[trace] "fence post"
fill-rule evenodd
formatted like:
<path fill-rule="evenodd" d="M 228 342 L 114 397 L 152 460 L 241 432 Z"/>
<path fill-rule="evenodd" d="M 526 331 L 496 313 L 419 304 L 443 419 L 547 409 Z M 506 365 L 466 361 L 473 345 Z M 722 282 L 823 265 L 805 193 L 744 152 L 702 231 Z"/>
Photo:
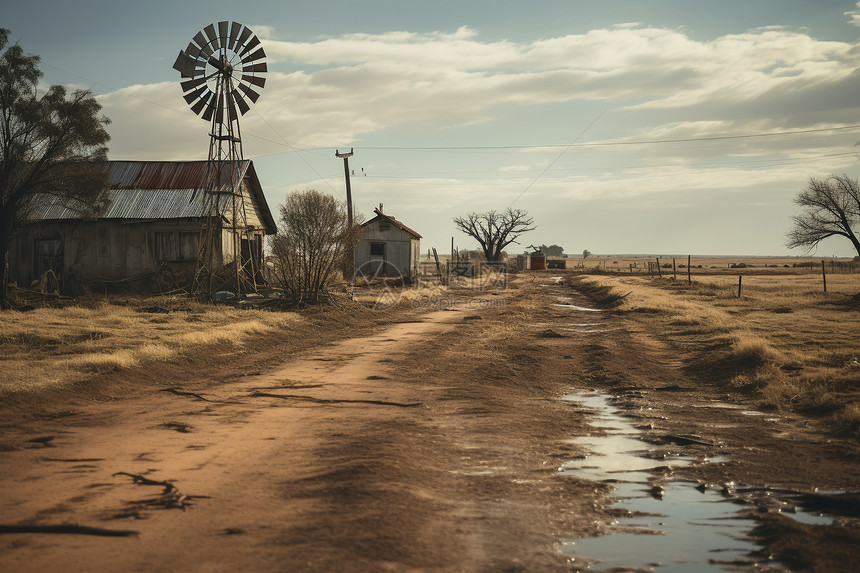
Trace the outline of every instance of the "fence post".
<path fill-rule="evenodd" d="M 673 259 L 673 280 L 676 280 L 676 260 L 674 256 Z"/>
<path fill-rule="evenodd" d="M 690 270 L 691 264 L 691 255 L 688 255 L 687 273 L 688 285 L 691 285 L 691 268 Z"/>
<path fill-rule="evenodd" d="M 825 268 L 825 262 L 822 258 L 821 264 L 824 294 L 825 293 L 827 292 L 827 286 Z"/>
<path fill-rule="evenodd" d="M 737 298 L 741 298 L 742 288 L 742 275 L 739 275 L 738 286 L 738 291 Z"/>
<path fill-rule="evenodd" d="M 660 267 L 660 261 L 659 257 L 656 257 L 656 262 L 658 274 L 659 277 L 662 278 L 662 271 Z"/>

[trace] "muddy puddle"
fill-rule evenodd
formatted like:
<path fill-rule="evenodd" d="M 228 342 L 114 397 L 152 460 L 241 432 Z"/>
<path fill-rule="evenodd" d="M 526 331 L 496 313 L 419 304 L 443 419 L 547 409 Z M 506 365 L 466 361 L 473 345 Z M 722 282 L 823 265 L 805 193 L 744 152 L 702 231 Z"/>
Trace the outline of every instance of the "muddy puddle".
<path fill-rule="evenodd" d="M 599 435 L 589 436 L 572 441 L 589 451 L 588 455 L 565 463 L 558 470 L 564 474 L 613 484 L 616 501 L 613 506 L 615 519 L 603 525 L 606 534 L 600 537 L 561 539 L 561 551 L 570 557 L 573 563 L 589 571 L 653 571 L 660 573 L 753 570 L 756 562 L 752 555 L 759 548 L 746 535 L 756 525 L 749 515 L 749 508 L 721 487 L 711 487 L 671 477 L 671 468 L 695 463 L 719 463 L 724 460 L 716 451 L 714 457 L 705 458 L 660 452 L 644 441 L 633 423 L 614 407 L 609 396 L 591 393 L 568 394 L 563 398 L 580 406 L 593 416 L 591 424 Z M 791 517 L 808 524 L 830 524 L 832 519 L 792 509 Z"/>
<path fill-rule="evenodd" d="M 585 307 L 575 304 L 573 300 L 567 297 L 557 297 L 557 302 L 552 304 L 555 307 L 569 309 L 571 310 L 585 312 L 602 312 L 602 309 L 595 308 Z"/>

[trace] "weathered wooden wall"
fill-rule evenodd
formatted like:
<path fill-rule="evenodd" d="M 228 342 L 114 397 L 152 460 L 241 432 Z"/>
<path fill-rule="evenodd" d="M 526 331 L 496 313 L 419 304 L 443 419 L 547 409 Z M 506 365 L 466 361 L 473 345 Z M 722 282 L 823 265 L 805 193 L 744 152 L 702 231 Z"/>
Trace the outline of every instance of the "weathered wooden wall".
<path fill-rule="evenodd" d="M 363 229 L 361 240 L 356 251 L 355 262 L 357 268 L 361 269 L 363 265 L 375 271 L 375 265 L 385 263 L 383 270 L 392 266 L 403 276 L 407 278 L 412 278 L 418 275 L 418 263 L 420 255 L 420 241 L 411 234 L 395 225 L 389 224 L 386 229 L 385 220 L 379 220 L 366 225 Z M 371 243 L 385 243 L 384 256 L 371 255 Z M 381 229 L 379 223 L 383 224 Z M 365 274 L 370 274 L 365 270 Z"/>
<path fill-rule="evenodd" d="M 51 268 L 62 282 L 72 277 L 81 282 L 115 282 L 135 279 L 139 285 L 129 285 L 132 290 L 149 290 L 151 277 L 143 276 L 159 270 L 163 261 L 177 280 L 194 271 L 200 233 L 200 220 L 126 221 L 115 220 L 43 222 L 25 226 L 14 236 L 10 256 L 10 280 L 23 287 L 29 286 Z"/>

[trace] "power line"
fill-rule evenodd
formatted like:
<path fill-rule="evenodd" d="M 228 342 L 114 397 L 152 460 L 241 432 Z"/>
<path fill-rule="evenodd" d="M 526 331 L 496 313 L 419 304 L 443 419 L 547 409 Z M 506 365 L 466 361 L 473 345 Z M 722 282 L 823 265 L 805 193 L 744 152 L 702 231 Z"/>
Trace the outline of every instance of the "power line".
<path fill-rule="evenodd" d="M 530 149 L 583 147 L 643 145 L 705 141 L 731 140 L 783 136 L 803 135 L 807 134 L 860 129 L 860 125 L 845 126 L 800 130 L 733 135 L 649 140 L 638 140 L 614 142 L 591 142 L 564 144 L 518 145 L 483 146 L 446 146 L 424 147 L 389 146 L 361 146 L 365 150 L 422 151 L 453 151 L 476 150 L 519 150 Z"/>
<path fill-rule="evenodd" d="M 640 169 L 670 168 L 681 167 L 685 168 L 735 166 L 742 167 L 747 165 L 751 168 L 798 164 L 827 159 L 853 156 L 857 156 L 859 152 L 846 152 L 848 153 L 821 154 L 799 158 L 774 158 L 737 161 L 713 162 L 700 162 L 680 164 L 654 164 L 646 163 L 634 166 L 630 165 L 610 165 L 599 167 L 571 167 L 544 169 L 528 169 L 512 171 L 486 170 L 452 171 L 432 171 L 412 172 L 403 175 L 393 174 L 389 175 L 369 174 L 368 177 L 374 179 L 413 179 L 417 177 L 431 177 L 441 175 L 493 175 L 506 176 L 505 179 L 525 179 L 527 174 L 538 172 L 543 173 L 551 172 L 555 173 L 570 172 L 607 171 L 611 170 L 615 171 L 635 168 Z"/>

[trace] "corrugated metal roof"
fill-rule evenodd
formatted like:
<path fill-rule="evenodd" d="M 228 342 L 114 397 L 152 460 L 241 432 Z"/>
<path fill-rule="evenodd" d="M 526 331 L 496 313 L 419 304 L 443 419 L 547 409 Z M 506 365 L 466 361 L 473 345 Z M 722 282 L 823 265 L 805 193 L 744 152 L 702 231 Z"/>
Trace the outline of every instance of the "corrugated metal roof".
<path fill-rule="evenodd" d="M 205 216 L 209 211 L 206 198 L 213 197 L 199 190 L 206 176 L 207 161 L 171 162 L 109 161 L 108 165 L 109 195 L 109 206 L 102 219 L 154 219 L 195 218 Z M 268 233 L 275 233 L 276 226 L 250 160 L 243 160 L 240 164 L 240 182 L 247 174 L 250 195 Z M 56 200 L 52 200 L 38 206 L 30 215 L 31 220 L 72 220 L 80 218 L 80 213 Z M 220 206 L 225 207 L 230 203 L 230 195 L 219 195 Z M 221 189 L 228 191 L 229 183 Z"/>
<path fill-rule="evenodd" d="M 156 161 L 143 162 L 133 161 L 110 161 L 109 166 L 109 179 L 111 187 L 115 189 L 181 189 L 196 188 L 202 185 L 206 173 L 208 162 L 204 161 L 174 162 Z M 250 160 L 242 160 L 239 165 L 239 180 L 245 175 L 250 164 Z M 225 187 L 229 187 L 229 174 L 225 172 L 222 180 L 227 181 Z"/>
<path fill-rule="evenodd" d="M 385 214 L 375 207 L 374 212 L 377 216 L 361 225 L 366 226 L 377 220 L 381 219 L 385 219 L 389 221 L 402 230 L 407 232 L 420 239 L 423 238 L 421 235 L 393 217 Z"/>

